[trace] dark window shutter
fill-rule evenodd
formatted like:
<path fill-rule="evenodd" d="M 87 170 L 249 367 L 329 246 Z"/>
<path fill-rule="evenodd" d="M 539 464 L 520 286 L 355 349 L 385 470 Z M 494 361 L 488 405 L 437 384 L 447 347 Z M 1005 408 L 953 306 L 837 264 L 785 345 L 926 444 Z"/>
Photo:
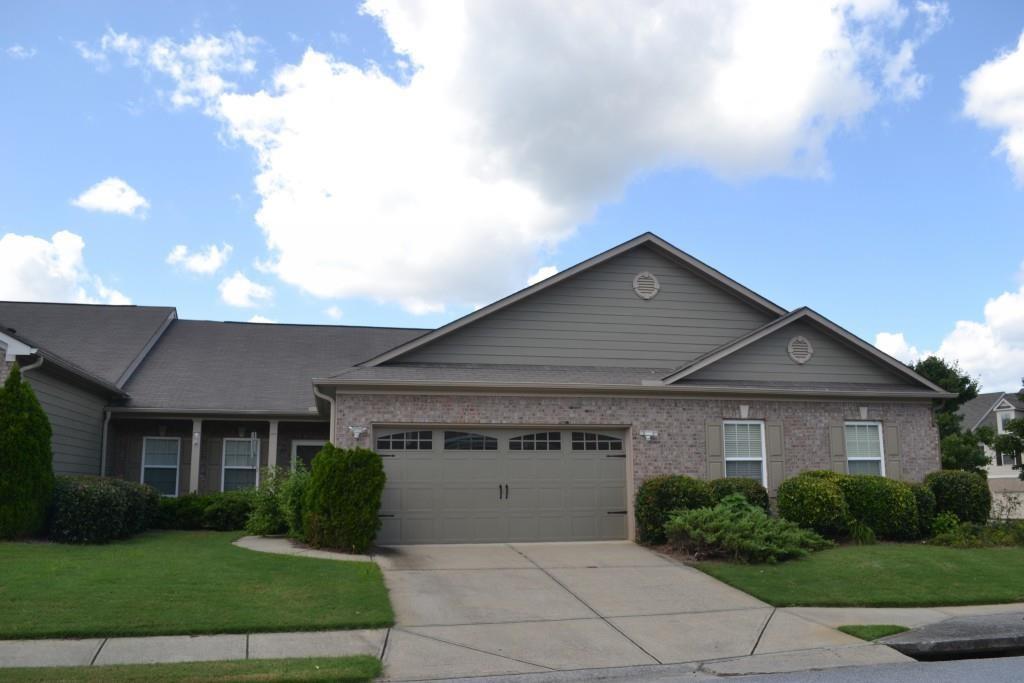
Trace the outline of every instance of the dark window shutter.
<path fill-rule="evenodd" d="M 723 430 L 721 421 L 710 421 L 706 423 L 706 443 L 707 477 L 710 480 L 725 477 L 723 447 Z"/>
<path fill-rule="evenodd" d="M 839 424 L 830 426 L 830 446 L 831 452 L 832 470 L 839 473 L 847 473 L 847 466 L 845 448 L 845 428 L 843 424 Z"/>
<path fill-rule="evenodd" d="M 775 495 L 779 485 L 785 479 L 785 464 L 784 449 L 783 424 L 770 422 L 766 424 L 766 448 L 768 489 L 771 496 Z"/>
<path fill-rule="evenodd" d="M 898 480 L 902 479 L 901 462 L 899 446 L 899 429 L 897 425 L 884 425 L 883 430 L 884 451 L 885 465 L 885 473 L 887 477 Z"/>

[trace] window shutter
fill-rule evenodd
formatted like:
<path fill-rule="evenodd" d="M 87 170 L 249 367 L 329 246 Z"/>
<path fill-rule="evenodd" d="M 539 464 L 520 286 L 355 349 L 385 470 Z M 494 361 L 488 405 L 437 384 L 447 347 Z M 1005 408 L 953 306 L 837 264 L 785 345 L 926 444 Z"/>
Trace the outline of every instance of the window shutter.
<path fill-rule="evenodd" d="M 775 495 L 779 485 L 785 479 L 785 469 L 783 427 L 782 423 L 766 423 L 766 448 L 768 489 L 771 496 Z"/>
<path fill-rule="evenodd" d="M 844 425 L 840 424 L 830 426 L 830 442 L 832 466 L 832 470 L 839 473 L 846 473 L 847 469 L 845 446 L 845 430 Z"/>
<path fill-rule="evenodd" d="M 716 479 L 724 477 L 724 462 L 722 436 L 722 421 L 706 422 L 706 443 L 707 475 L 708 479 Z"/>
<path fill-rule="evenodd" d="M 902 479 L 901 463 L 899 447 L 899 429 L 897 425 L 885 425 L 883 434 L 885 466 L 885 472 L 887 477 L 898 480 Z"/>

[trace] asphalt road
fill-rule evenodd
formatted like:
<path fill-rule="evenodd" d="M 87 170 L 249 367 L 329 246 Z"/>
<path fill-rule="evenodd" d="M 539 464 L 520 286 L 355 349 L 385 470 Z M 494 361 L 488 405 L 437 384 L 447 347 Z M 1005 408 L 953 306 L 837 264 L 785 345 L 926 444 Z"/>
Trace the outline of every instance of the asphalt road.
<path fill-rule="evenodd" d="M 988 683 L 1016 683 L 1024 680 L 1024 657 L 1009 657 L 938 662 L 917 662 L 909 664 L 881 665 L 759 676 L 736 677 L 729 680 L 746 683 L 965 683 L 976 681 Z M 646 678 L 635 680 L 652 681 L 666 681 L 671 679 Z"/>

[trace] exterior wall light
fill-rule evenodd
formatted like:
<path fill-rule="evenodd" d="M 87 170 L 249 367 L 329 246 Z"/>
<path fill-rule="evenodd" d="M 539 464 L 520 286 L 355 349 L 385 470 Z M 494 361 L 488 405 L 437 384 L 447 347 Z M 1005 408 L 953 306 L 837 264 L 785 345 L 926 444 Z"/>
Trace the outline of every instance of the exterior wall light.
<path fill-rule="evenodd" d="M 349 426 L 349 429 L 353 436 L 354 440 L 359 440 L 363 433 L 367 432 L 367 428 L 364 426 Z"/>
<path fill-rule="evenodd" d="M 646 442 L 649 443 L 657 440 L 658 432 L 654 430 L 641 430 L 639 433 L 640 437 Z"/>

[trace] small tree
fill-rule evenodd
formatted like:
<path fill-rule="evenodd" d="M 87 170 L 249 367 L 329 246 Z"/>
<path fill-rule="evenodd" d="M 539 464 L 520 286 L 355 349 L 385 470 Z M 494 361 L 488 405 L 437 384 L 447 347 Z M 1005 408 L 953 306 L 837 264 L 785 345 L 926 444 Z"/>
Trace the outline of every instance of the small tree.
<path fill-rule="evenodd" d="M 1021 458 L 1024 453 L 1024 418 L 1017 418 L 1004 423 L 1005 432 L 994 437 L 991 444 L 995 451 L 1003 455 L 1008 455 L 1016 459 L 1018 463 L 1021 463 Z M 1019 470 L 1019 478 L 1024 480 L 1024 471 L 1021 464 L 1017 464 L 1013 468 Z"/>
<path fill-rule="evenodd" d="M 930 356 L 910 366 L 916 373 L 956 396 L 939 402 L 936 412 L 936 418 L 940 439 L 959 432 L 961 419 L 957 411 L 964 403 L 978 396 L 979 382 L 960 369 L 957 362 L 949 363 L 936 356 Z"/>
<path fill-rule="evenodd" d="M 971 432 L 963 432 L 948 435 L 942 438 L 940 445 L 941 455 L 941 468 L 949 470 L 963 470 L 983 474 L 985 466 L 990 463 L 990 458 L 985 453 L 983 443 L 978 434 Z"/>
<path fill-rule="evenodd" d="M 32 535 L 43 530 L 54 484 L 51 443 L 51 426 L 30 385 L 22 379 L 18 365 L 14 364 L 0 392 L 0 538 L 12 538 Z"/>

